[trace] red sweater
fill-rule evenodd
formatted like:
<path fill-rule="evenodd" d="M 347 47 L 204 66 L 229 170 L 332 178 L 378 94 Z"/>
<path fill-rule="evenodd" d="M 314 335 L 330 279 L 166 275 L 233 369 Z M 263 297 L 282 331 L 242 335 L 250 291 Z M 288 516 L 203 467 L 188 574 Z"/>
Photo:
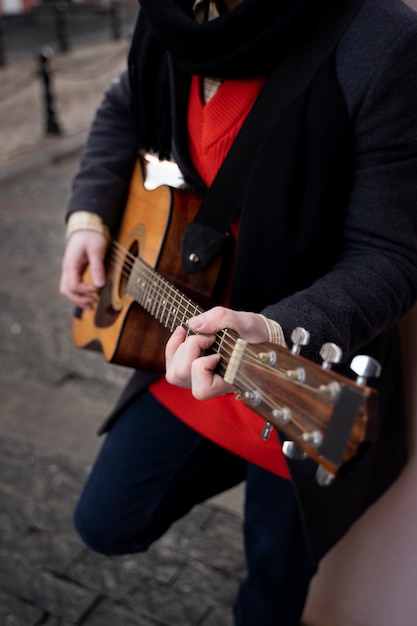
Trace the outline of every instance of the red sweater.
<path fill-rule="evenodd" d="M 164 377 L 152 384 L 149 389 L 152 394 L 175 415 L 194 429 L 213 441 L 248 460 L 284 477 L 290 477 L 275 430 L 267 441 L 260 439 L 265 421 L 232 395 L 225 395 L 203 401 L 196 400 L 189 390 L 170 385 Z M 207 185 L 211 185 L 227 153 L 259 93 L 264 82 L 263 78 L 236 81 L 226 80 L 207 104 L 203 104 L 199 77 L 193 77 L 190 96 L 188 115 L 189 147 L 191 156 L 196 168 Z M 236 235 L 237 224 L 233 228 Z"/>

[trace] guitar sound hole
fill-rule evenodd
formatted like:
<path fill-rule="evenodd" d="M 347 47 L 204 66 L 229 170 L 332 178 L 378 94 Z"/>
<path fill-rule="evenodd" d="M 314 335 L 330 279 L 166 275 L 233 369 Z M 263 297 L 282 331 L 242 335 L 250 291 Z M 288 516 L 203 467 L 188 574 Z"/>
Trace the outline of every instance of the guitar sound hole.
<path fill-rule="evenodd" d="M 127 252 L 125 257 L 123 263 L 122 271 L 119 283 L 119 297 L 121 298 L 126 291 L 127 290 L 127 286 L 135 261 L 139 254 L 139 248 L 138 241 L 134 240 Z"/>

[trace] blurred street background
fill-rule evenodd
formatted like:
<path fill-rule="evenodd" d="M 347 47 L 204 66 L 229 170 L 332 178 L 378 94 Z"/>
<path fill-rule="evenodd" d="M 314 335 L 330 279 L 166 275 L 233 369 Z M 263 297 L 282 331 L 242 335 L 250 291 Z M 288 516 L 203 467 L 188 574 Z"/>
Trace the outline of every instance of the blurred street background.
<path fill-rule="evenodd" d="M 125 65 L 132 31 L 138 12 L 138 6 L 136 2 L 118 7 L 117 38 L 114 33 L 115 23 L 114 12 L 96 5 L 76 5 L 66 10 L 64 35 L 57 22 L 55 4 L 42 5 L 28 14 L 2 17 L 3 45 L 3 65 L 0 69 L 0 166 L 4 166 L 26 154 L 41 153 L 58 142 L 62 146 L 62 140 L 78 136 L 88 129 L 97 105 L 105 89 Z M 2 176 L 9 171 L 2 167 Z"/>
<path fill-rule="evenodd" d="M 100 354 L 74 349 L 71 339 L 72 306 L 57 293 L 64 242 L 64 212 L 86 134 L 105 89 L 124 66 L 138 9 L 136 3 L 120 6 L 119 32 L 115 38 L 112 9 L 91 5 L 69 9 L 67 50 L 61 50 L 53 4 L 26 15 L 3 18 L 3 63 L 0 69 L 0 557 L 0 626 L 151 626 L 231 626 L 231 608 L 245 566 L 241 542 L 241 492 L 237 490 L 196 508 L 146 554 L 109 559 L 89 552 L 73 530 L 72 513 L 78 494 L 101 442 L 97 429 L 117 398 L 131 371 L 105 363 Z M 45 97 L 45 61 L 51 99 Z"/>

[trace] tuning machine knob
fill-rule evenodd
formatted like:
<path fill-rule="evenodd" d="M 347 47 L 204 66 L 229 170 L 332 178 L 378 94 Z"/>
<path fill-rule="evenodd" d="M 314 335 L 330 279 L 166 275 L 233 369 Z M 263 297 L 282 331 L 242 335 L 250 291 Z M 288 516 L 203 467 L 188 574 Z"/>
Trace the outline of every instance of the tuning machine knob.
<path fill-rule="evenodd" d="M 323 360 L 322 365 L 323 369 L 331 369 L 332 365 L 340 363 L 343 355 L 341 348 L 334 343 L 329 342 L 322 345 L 322 347 L 320 351 L 320 355 Z"/>
<path fill-rule="evenodd" d="M 303 460 L 307 458 L 307 454 L 298 447 L 296 443 L 286 440 L 282 446 L 282 450 L 285 456 L 290 459 L 295 460 Z"/>
<path fill-rule="evenodd" d="M 293 345 L 290 351 L 294 354 L 299 354 L 303 346 L 308 345 L 310 338 L 310 333 L 305 329 L 301 327 L 297 327 L 292 331 L 291 338 Z"/>
<path fill-rule="evenodd" d="M 335 475 L 322 466 L 321 465 L 317 468 L 316 475 L 316 479 L 317 483 L 321 486 L 327 486 L 331 485 L 334 480 L 335 476 Z"/>
<path fill-rule="evenodd" d="M 353 358 L 350 366 L 352 370 L 357 374 L 356 382 L 360 385 L 366 385 L 368 378 L 378 378 L 381 373 L 381 366 L 379 362 L 375 359 L 367 355 L 358 355 Z"/>
<path fill-rule="evenodd" d="M 283 443 L 282 450 L 286 457 L 292 460 L 302 460 L 306 459 L 308 455 L 299 448 L 294 442 L 290 441 L 286 441 Z M 331 485 L 336 475 L 333 474 L 323 466 L 319 465 L 316 471 L 316 480 L 319 485 L 323 487 Z"/>

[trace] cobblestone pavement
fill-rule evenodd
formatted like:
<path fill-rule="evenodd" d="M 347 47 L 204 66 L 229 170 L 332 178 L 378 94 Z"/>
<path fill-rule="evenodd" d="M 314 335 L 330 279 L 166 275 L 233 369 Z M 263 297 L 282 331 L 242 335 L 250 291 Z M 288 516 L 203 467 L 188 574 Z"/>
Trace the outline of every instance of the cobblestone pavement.
<path fill-rule="evenodd" d="M 100 443 L 96 430 L 106 412 L 111 408 L 130 371 L 106 363 L 98 354 L 73 348 L 70 335 L 72 309 L 57 291 L 63 245 L 63 213 L 87 128 L 106 85 L 124 64 L 127 40 L 81 44 L 64 55 L 55 55 L 56 72 L 54 77 L 62 134 L 47 137 L 43 125 L 40 88 L 32 58 L 16 58 L 1 69 L 0 98 L 0 261 L 2 270 L 0 290 L 0 624 L 6 626 L 138 626 L 231 626 L 231 607 L 245 567 L 241 543 L 240 492 L 233 492 L 195 508 L 144 555 L 109 558 L 90 553 L 77 537 L 72 524 L 73 505 Z M 82 69 L 88 80 L 70 80 L 70 75 Z M 27 88 L 18 90 L 19 80 L 28 82 Z"/>

